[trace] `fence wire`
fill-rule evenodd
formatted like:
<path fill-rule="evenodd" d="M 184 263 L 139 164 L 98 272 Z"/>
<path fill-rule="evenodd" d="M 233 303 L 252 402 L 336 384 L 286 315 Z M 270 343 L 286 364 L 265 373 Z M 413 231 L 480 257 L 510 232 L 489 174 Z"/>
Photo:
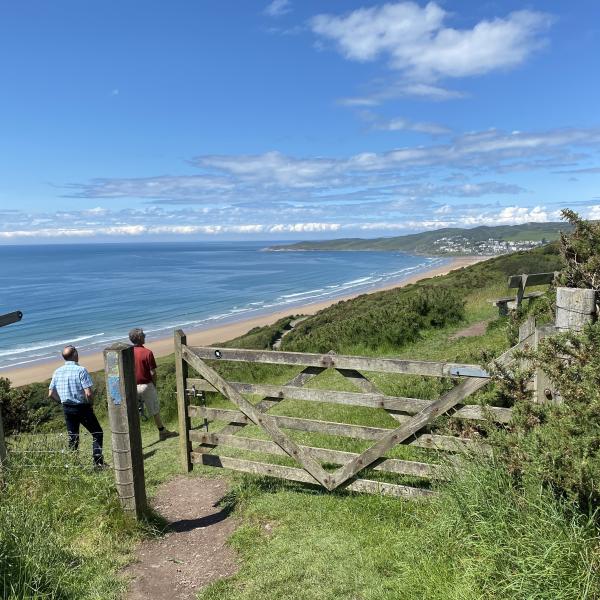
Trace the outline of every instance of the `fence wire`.
<path fill-rule="evenodd" d="M 3 464 L 3 471 L 27 470 L 40 476 L 48 475 L 54 477 L 62 473 L 66 476 L 72 476 L 79 471 L 93 472 L 95 468 L 92 457 L 92 433 L 82 430 L 79 434 L 79 447 L 76 451 L 69 448 L 69 434 L 65 432 L 17 433 L 5 438 L 7 457 Z"/>

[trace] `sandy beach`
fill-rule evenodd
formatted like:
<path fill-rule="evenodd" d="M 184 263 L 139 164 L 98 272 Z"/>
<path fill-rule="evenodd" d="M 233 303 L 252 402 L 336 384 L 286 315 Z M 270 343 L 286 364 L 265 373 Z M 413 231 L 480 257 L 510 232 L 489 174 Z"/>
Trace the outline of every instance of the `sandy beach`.
<path fill-rule="evenodd" d="M 311 315 L 342 300 L 347 300 L 365 293 L 360 293 L 302 306 L 294 307 L 245 320 L 226 324 L 208 329 L 193 331 L 187 333 L 188 344 L 200 346 L 226 341 L 242 335 L 253 328 L 268 325 L 283 317 L 293 314 L 302 314 Z M 0 370 L 0 377 L 9 378 L 13 386 L 18 386 L 47 380 L 51 377 L 54 370 L 63 363 L 62 358 L 28 367 L 13 369 Z M 478 257 L 461 257 L 453 258 L 449 264 L 416 274 L 406 279 L 368 292 L 373 293 L 387 289 L 402 287 L 426 278 L 443 275 L 451 271 L 485 260 L 490 257 L 476 256 Z M 155 340 L 147 340 L 146 346 L 152 350 L 156 357 L 163 357 L 173 353 L 173 339 L 169 337 Z M 102 352 L 86 354 L 81 354 L 79 362 L 91 372 L 104 369 Z"/>

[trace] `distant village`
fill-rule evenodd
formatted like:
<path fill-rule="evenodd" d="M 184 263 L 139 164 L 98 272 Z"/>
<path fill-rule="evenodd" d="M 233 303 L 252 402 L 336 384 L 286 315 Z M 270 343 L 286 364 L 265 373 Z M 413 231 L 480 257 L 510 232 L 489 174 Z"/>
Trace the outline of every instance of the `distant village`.
<path fill-rule="evenodd" d="M 491 238 L 487 240 L 477 241 L 471 240 L 463 236 L 458 235 L 440 238 L 432 243 L 437 254 L 486 255 L 484 256 L 507 254 L 513 252 L 535 248 L 546 244 L 547 240 L 543 239 L 538 241 L 527 240 L 521 241 L 508 241 Z"/>

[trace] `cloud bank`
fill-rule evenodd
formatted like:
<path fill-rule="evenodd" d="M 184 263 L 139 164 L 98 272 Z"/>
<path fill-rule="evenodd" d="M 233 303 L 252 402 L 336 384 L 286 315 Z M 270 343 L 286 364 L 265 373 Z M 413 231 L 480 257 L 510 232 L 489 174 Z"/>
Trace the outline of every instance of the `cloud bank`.
<path fill-rule="evenodd" d="M 509 13 L 506 17 L 480 21 L 468 29 L 456 29 L 447 25 L 452 16 L 434 1 L 422 7 L 414 2 L 399 2 L 355 10 L 345 15 L 320 14 L 310 20 L 311 29 L 320 41 L 331 44 L 347 60 L 362 62 L 384 60 L 389 68 L 400 75 L 400 84 L 396 86 L 395 95 L 412 95 L 444 100 L 460 96 L 460 92 L 448 90 L 437 84 L 443 80 L 477 76 L 500 70 L 506 70 L 519 66 L 546 43 L 545 34 L 554 19 L 548 14 L 530 10 L 521 10 Z"/>

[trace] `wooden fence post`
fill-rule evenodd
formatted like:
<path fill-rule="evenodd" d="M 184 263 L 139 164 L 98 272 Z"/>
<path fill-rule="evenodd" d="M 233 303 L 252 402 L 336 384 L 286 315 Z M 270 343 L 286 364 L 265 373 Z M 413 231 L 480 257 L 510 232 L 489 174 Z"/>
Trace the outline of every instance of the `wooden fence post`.
<path fill-rule="evenodd" d="M 560 394 L 552 387 L 552 383 L 547 375 L 543 370 L 538 368 L 535 372 L 533 382 L 533 390 L 534 394 L 533 401 L 537 403 L 557 402 L 561 402 Z M 535 328 L 533 347 L 537 349 L 541 340 L 557 333 L 555 325 L 549 324 L 547 325 L 539 326 Z"/>
<path fill-rule="evenodd" d="M 3 425 L 2 414 L 2 403 L 0 400 L 0 474 L 1 472 L 3 463 L 6 459 L 7 454 L 7 450 L 5 442 Z"/>
<path fill-rule="evenodd" d="M 139 519 L 145 514 L 147 507 L 141 433 L 140 426 L 133 353 L 133 347 L 119 343 L 104 349 L 104 359 L 109 420 L 111 429 L 114 472 L 118 495 L 124 510 Z"/>
<path fill-rule="evenodd" d="M 556 313 L 556 326 L 559 332 L 572 331 L 578 332 L 582 330 L 586 323 L 592 322 L 596 316 L 596 291 L 591 289 L 586 289 L 559 287 L 557 290 Z"/>
<path fill-rule="evenodd" d="M 176 375 L 177 402 L 178 408 L 179 433 L 180 451 L 180 461 L 182 469 L 186 473 L 192 471 L 191 452 L 191 442 L 189 438 L 189 434 L 191 426 L 188 411 L 189 403 L 186 392 L 186 383 L 188 376 L 188 366 L 182 355 L 182 346 L 186 345 L 186 336 L 182 330 L 175 330 L 174 336 Z"/>

